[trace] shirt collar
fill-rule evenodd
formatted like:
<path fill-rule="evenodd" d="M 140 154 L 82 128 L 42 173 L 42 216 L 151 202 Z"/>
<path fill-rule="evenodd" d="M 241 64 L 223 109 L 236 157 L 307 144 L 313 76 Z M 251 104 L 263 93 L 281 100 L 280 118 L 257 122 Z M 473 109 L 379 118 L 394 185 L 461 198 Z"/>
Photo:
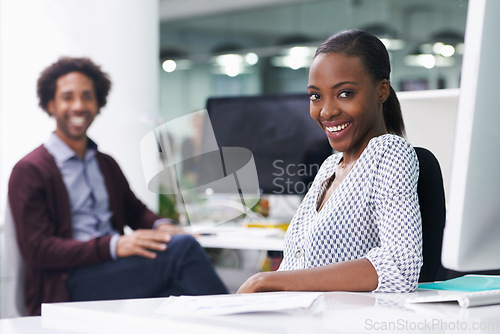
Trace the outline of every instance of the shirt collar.
<path fill-rule="evenodd" d="M 44 145 L 51 155 L 53 155 L 55 159 L 58 163 L 62 163 L 69 160 L 73 158 L 79 158 L 73 150 L 61 139 L 53 132 L 52 132 L 47 140 Z M 97 144 L 89 138 L 88 140 L 87 151 L 84 160 L 88 160 L 94 157 L 97 150 Z"/>

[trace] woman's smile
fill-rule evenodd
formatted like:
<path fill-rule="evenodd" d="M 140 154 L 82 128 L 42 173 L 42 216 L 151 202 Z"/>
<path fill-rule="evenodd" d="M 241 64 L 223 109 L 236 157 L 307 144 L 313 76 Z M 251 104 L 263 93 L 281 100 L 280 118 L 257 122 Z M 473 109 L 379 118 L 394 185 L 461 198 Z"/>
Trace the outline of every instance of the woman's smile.
<path fill-rule="evenodd" d="M 341 124 L 335 125 L 327 125 L 326 122 L 322 124 L 326 130 L 327 131 L 333 134 L 338 133 L 342 131 L 348 127 L 351 123 L 352 122 L 346 122 Z"/>

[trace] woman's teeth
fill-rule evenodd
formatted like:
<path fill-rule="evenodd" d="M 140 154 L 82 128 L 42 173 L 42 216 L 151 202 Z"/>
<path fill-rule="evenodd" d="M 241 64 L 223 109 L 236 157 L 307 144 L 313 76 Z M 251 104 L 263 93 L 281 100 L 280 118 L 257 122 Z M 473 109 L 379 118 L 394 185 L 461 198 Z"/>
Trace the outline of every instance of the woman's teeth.
<path fill-rule="evenodd" d="M 326 127 L 326 130 L 331 133 L 339 132 L 340 131 L 344 129 L 350 125 L 350 123 L 344 123 L 344 124 L 331 127 Z"/>

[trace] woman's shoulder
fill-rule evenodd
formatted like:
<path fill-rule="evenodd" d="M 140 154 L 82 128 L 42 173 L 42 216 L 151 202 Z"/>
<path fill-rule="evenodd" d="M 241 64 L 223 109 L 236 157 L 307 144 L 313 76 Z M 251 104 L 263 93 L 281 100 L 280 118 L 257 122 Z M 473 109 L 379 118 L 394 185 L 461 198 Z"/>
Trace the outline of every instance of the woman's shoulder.
<path fill-rule="evenodd" d="M 392 134 L 386 134 L 376 137 L 374 137 L 369 143 L 377 146 L 396 146 L 411 147 L 411 144 L 404 138 L 400 136 Z"/>
<path fill-rule="evenodd" d="M 418 170 L 418 159 L 415 151 L 410 142 L 399 136 L 390 134 L 386 134 L 372 139 L 369 144 L 366 150 L 366 157 L 376 169 L 391 173 L 397 170 Z"/>
<path fill-rule="evenodd" d="M 372 139 L 369 146 L 368 158 L 373 168 L 385 178 L 390 179 L 398 175 L 414 175 L 418 176 L 419 165 L 417 156 L 413 147 L 406 139 L 392 134 L 388 134 Z"/>
<path fill-rule="evenodd" d="M 372 153 L 376 154 L 389 155 L 393 155 L 416 156 L 412 145 L 404 138 L 396 135 L 390 134 L 386 134 L 381 136 L 373 138 L 369 143 L 368 148 Z"/>

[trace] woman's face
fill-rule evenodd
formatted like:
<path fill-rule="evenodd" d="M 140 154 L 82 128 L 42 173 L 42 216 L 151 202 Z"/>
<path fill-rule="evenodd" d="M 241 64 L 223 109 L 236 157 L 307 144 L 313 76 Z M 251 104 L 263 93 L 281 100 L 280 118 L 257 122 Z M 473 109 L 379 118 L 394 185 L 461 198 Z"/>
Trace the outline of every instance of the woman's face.
<path fill-rule="evenodd" d="M 389 83 L 386 79 L 375 83 L 371 75 L 366 71 L 359 57 L 351 57 L 341 54 L 330 53 L 326 54 L 319 54 L 312 62 L 309 74 L 308 90 L 310 97 L 310 115 L 320 126 L 325 132 L 333 149 L 355 158 L 359 157 L 371 138 L 387 133 L 382 113 L 382 105 L 390 93 Z"/>

